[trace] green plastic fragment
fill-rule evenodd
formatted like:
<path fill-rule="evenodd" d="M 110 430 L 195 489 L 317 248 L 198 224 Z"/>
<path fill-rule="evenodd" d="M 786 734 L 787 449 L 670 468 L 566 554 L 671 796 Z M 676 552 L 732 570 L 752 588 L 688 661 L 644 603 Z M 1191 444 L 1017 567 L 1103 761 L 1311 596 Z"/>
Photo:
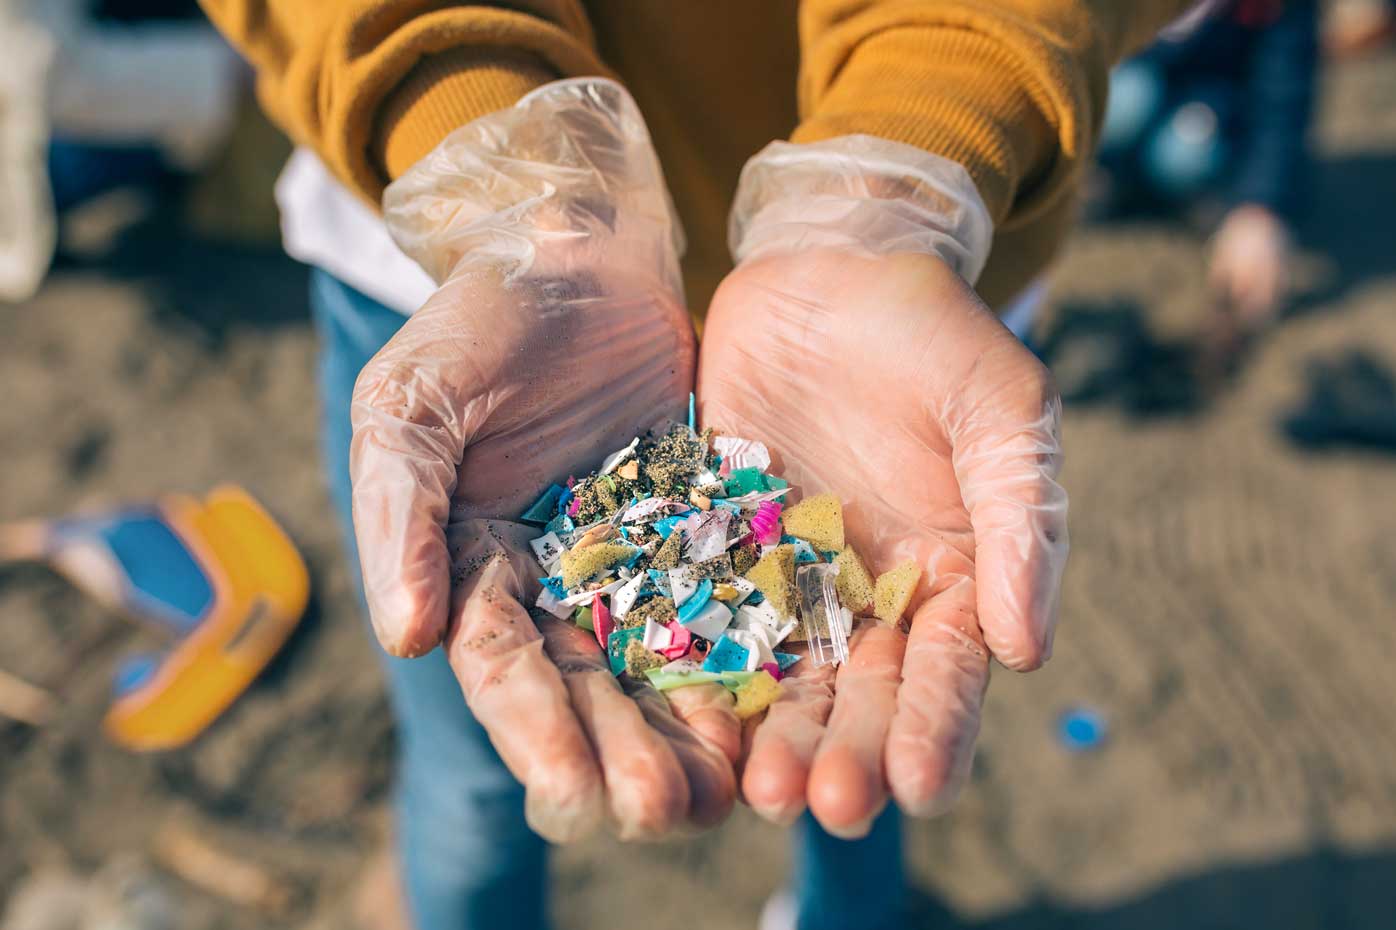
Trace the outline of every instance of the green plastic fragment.
<path fill-rule="evenodd" d="M 592 612 L 590 605 L 578 607 L 573 616 L 574 621 L 577 626 L 590 632 L 594 632 L 594 628 Z"/>
<path fill-rule="evenodd" d="M 668 671 L 663 668 L 647 670 L 646 675 L 652 684 L 660 691 L 665 691 L 680 687 L 714 682 L 721 683 L 730 690 L 735 691 L 751 679 L 757 672 L 747 671 L 710 672 L 701 670 L 683 671 Z"/>

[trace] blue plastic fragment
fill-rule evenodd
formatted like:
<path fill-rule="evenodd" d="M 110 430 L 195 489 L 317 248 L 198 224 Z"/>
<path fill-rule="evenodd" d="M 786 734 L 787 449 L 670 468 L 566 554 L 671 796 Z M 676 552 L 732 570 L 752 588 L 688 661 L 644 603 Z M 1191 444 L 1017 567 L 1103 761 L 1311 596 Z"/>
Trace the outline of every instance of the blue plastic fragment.
<path fill-rule="evenodd" d="M 560 600 L 567 598 L 567 591 L 563 585 L 561 576 L 553 576 L 538 579 L 539 583 L 545 587 L 552 595 Z"/>
<path fill-rule="evenodd" d="M 780 652 L 776 651 L 774 656 L 781 671 L 784 672 L 803 658 L 799 655 Z"/>
<path fill-rule="evenodd" d="M 735 642 L 724 635 L 709 651 L 702 667 L 704 671 L 713 672 L 742 671 L 746 669 L 749 653 L 747 648 Z"/>
<path fill-rule="evenodd" d="M 559 500 L 566 490 L 560 486 L 553 483 L 521 517 L 524 522 L 539 524 L 547 524 L 557 512 Z"/>
<path fill-rule="evenodd" d="M 748 595 L 744 603 L 754 606 L 758 605 L 766 600 L 764 594 L 758 590 L 757 590 Z"/>
<path fill-rule="evenodd" d="M 1103 715 L 1088 708 L 1071 708 L 1061 714 L 1057 723 L 1057 732 L 1058 740 L 1065 749 L 1072 752 L 1083 752 L 1098 749 L 1106 739 L 1108 732 L 1108 725 Z"/>
<path fill-rule="evenodd" d="M 700 613 L 708 602 L 713 591 L 713 582 L 709 579 L 701 579 L 694 593 L 678 608 L 677 615 L 678 621 L 682 624 L 686 624 Z"/>
<path fill-rule="evenodd" d="M 652 525 L 655 531 L 663 538 L 667 540 L 672 533 L 675 527 L 686 520 L 686 515 L 670 515 L 655 521 Z"/>
<path fill-rule="evenodd" d="M 696 432 L 696 401 L 694 392 L 690 392 L 688 407 L 688 428 Z"/>
<path fill-rule="evenodd" d="M 628 645 L 632 640 L 642 640 L 644 633 L 644 627 L 634 627 L 632 628 L 615 630 L 610 633 L 607 640 L 607 651 L 610 668 L 614 676 L 618 675 L 626 669 L 625 652 Z"/>
<path fill-rule="evenodd" d="M 152 678 L 159 668 L 159 656 L 152 654 L 137 654 L 124 659 L 116 670 L 113 681 L 113 691 L 116 696 L 125 696 L 138 689 Z"/>

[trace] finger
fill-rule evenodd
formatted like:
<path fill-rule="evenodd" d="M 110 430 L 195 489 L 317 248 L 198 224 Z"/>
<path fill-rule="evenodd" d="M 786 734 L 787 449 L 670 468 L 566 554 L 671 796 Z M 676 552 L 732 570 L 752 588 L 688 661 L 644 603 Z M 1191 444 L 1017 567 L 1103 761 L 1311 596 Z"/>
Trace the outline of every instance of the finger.
<path fill-rule="evenodd" d="M 1060 420 L 1061 405 L 1045 369 L 1019 345 L 1012 346 L 1013 363 L 964 399 L 964 414 L 955 421 L 953 463 L 974 533 L 979 622 L 991 653 L 1006 667 L 1021 671 L 1033 670 L 1049 658 L 1068 546 L 1066 493 L 1056 479 L 1061 465 Z"/>
<path fill-rule="evenodd" d="M 839 668 L 836 679 L 834 705 L 812 766 L 808 791 L 809 808 L 825 830 L 839 838 L 853 839 L 865 836 L 888 800 L 883 763 L 885 741 L 896 706 L 896 695 L 907 637 L 896 628 L 880 623 L 867 625 L 855 632 L 848 661 Z"/>
<path fill-rule="evenodd" d="M 676 689 L 668 693 L 669 700 L 657 690 L 642 682 L 630 682 L 624 687 L 653 729 L 668 740 L 686 775 L 690 796 L 687 824 L 700 831 L 717 825 L 727 817 L 735 803 L 736 781 L 730 760 L 719 747 L 702 737 L 676 716 L 670 707 L 673 695 L 686 690 L 714 687 L 724 691 L 721 685 L 710 686 L 702 685 Z M 735 714 L 728 710 L 734 722 Z"/>
<path fill-rule="evenodd" d="M 965 578 L 941 591 L 915 611 L 908 639 L 895 712 L 888 735 L 885 760 L 889 786 L 897 803 L 912 816 L 930 817 L 950 809 L 969 777 L 989 673 L 988 653 L 975 617 L 975 581 Z"/>
<path fill-rule="evenodd" d="M 351 408 L 353 431 L 350 460 L 354 525 L 370 616 L 379 641 L 390 654 L 407 657 L 422 655 L 436 646 L 445 634 L 450 598 L 449 561 L 444 534 L 463 446 L 453 401 L 441 384 L 431 380 L 429 363 L 410 357 L 418 348 L 405 328 L 364 367 L 356 383 Z"/>
<path fill-rule="evenodd" d="M 639 706 L 623 692 L 590 633 L 573 625 L 546 617 L 541 623 L 548 654 L 562 672 L 574 709 L 596 751 L 605 783 L 610 818 L 618 836 L 624 840 L 661 838 L 680 825 L 688 814 L 690 799 L 688 782 L 683 766 L 668 742 L 648 724 Z"/>
<path fill-rule="evenodd" d="M 708 746 L 732 763 L 736 762 L 740 755 L 742 742 L 742 725 L 735 712 L 735 704 L 731 691 L 719 684 L 703 684 L 677 688 L 665 693 L 671 713 Z"/>
<path fill-rule="evenodd" d="M 556 843 L 576 840 L 592 831 L 603 819 L 605 795 L 602 774 L 582 725 L 572 708 L 569 691 L 557 666 L 545 655 L 542 635 L 516 598 L 520 587 L 518 572 L 501 549 L 491 555 L 468 558 L 457 571 L 462 577 L 453 599 L 453 619 L 446 643 L 448 657 L 472 713 L 483 727 L 508 768 L 526 788 L 526 820 L 538 834 Z"/>
<path fill-rule="evenodd" d="M 762 818 L 780 825 L 790 825 L 805 810 L 811 767 L 833 705 L 835 668 L 831 665 L 814 668 L 806 657 L 793 667 L 794 671 L 782 679 L 782 693 L 759 720 L 749 727 L 749 743 L 745 756 L 741 784 L 743 800 Z"/>

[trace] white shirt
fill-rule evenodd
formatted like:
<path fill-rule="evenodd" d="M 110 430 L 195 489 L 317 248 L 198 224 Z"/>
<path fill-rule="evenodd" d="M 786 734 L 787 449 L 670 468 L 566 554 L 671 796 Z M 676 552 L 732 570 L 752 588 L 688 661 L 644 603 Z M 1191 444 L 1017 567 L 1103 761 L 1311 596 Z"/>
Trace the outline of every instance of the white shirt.
<path fill-rule="evenodd" d="M 348 191 L 312 151 L 298 146 L 286 164 L 275 185 L 275 198 L 279 208 L 284 249 L 291 257 L 324 270 L 356 290 L 405 315 L 411 315 L 437 288 L 427 273 L 395 245 L 382 218 Z"/>

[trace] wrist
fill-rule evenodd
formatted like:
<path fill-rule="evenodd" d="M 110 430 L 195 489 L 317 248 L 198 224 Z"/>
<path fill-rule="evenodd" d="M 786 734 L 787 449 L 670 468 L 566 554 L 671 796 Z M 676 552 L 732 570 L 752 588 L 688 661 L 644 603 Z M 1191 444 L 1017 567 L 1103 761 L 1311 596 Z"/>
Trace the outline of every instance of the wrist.
<path fill-rule="evenodd" d="M 527 272 L 540 257 L 553 256 L 549 264 L 567 264 L 566 256 L 603 250 L 653 263 L 677 284 L 677 257 L 683 239 L 646 126 L 634 101 L 622 86 L 604 77 L 555 81 L 530 92 L 512 106 L 480 117 L 454 131 L 386 190 L 383 202 L 385 221 L 397 244 L 439 282 L 471 266 L 505 267 L 511 274 Z"/>
<path fill-rule="evenodd" d="M 729 246 L 737 263 L 778 252 L 824 247 L 875 255 L 918 253 L 935 255 L 966 280 L 974 283 L 986 262 L 992 238 L 992 221 L 974 183 L 963 167 L 944 157 L 903 144 L 868 136 L 845 136 L 804 145 L 775 142 L 751 159 L 744 169 L 729 221 Z"/>

